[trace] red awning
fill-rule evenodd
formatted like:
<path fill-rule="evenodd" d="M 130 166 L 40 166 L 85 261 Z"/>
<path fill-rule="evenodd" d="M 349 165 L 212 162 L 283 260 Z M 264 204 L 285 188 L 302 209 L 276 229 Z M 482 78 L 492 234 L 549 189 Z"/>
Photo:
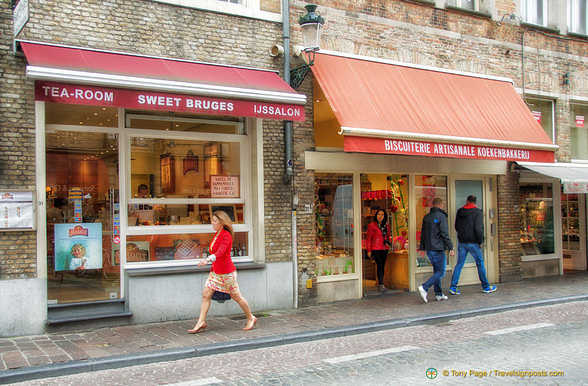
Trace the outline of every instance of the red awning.
<path fill-rule="evenodd" d="M 509 80 L 424 68 L 360 57 L 340 56 L 334 53 L 321 52 L 317 53 L 312 70 L 341 127 L 341 132 L 344 136 L 344 151 L 393 154 L 407 154 L 461 158 L 495 159 L 550 162 L 554 162 L 554 152 L 557 148 L 529 111 Z"/>
<path fill-rule="evenodd" d="M 111 88 L 131 90 L 147 90 L 151 93 L 112 94 L 120 100 L 113 102 L 119 107 L 136 107 L 131 105 L 140 102 L 121 99 L 145 97 L 178 99 L 187 96 L 198 96 L 203 97 L 189 103 L 200 105 L 231 103 L 232 108 L 225 108 L 222 115 L 238 115 L 303 121 L 306 96 L 296 92 L 273 71 L 161 58 L 114 52 L 98 51 L 81 48 L 58 46 L 40 43 L 19 41 L 28 62 L 27 74 L 30 78 L 40 81 L 41 86 L 37 87 L 37 97 L 47 94 L 53 94 L 52 102 L 90 104 L 89 98 L 71 98 L 61 101 L 55 98 L 56 91 L 48 91 L 47 87 L 59 87 L 59 94 L 86 95 L 112 92 Z M 162 109 L 170 110 L 168 103 L 163 103 Z M 89 86 L 73 90 L 72 84 L 78 86 Z M 185 107 L 184 100 L 176 103 Z M 236 104 L 240 113 L 234 113 Z M 151 108 L 143 104 L 142 108 Z M 46 96 L 40 100 L 48 100 Z M 44 86 L 45 91 L 39 89 Z M 155 103 L 151 107 L 159 105 Z M 245 110 L 250 112 L 243 114 Z"/>

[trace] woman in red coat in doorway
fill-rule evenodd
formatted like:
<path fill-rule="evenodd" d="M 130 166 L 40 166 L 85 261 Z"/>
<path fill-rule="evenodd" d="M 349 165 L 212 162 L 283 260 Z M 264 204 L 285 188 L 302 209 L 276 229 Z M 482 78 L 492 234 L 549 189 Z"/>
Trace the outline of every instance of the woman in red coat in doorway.
<path fill-rule="evenodd" d="M 230 254 L 233 240 L 233 232 L 231 218 L 223 211 L 215 211 L 211 219 L 211 223 L 216 233 L 209 247 L 211 254 L 208 258 L 198 262 L 198 266 L 204 266 L 209 263 L 212 263 L 211 271 L 205 284 L 202 296 L 202 300 L 199 318 L 194 328 L 187 331 L 190 333 L 196 333 L 206 328 L 207 326 L 205 319 L 211 304 L 212 295 L 217 291 L 229 293 L 232 299 L 236 301 L 244 312 L 247 318 L 247 322 L 243 330 L 252 330 L 258 320 L 252 313 L 246 299 L 241 295 L 237 281 L 237 275 L 236 268 L 232 261 Z"/>
<path fill-rule="evenodd" d="M 376 264 L 377 269 L 378 289 L 381 293 L 388 289 L 383 284 L 385 263 L 387 258 L 389 247 L 393 244 L 391 243 L 390 228 L 387 221 L 388 217 L 385 211 L 380 209 L 376 213 L 374 217 L 374 222 L 370 223 L 367 228 L 366 245 L 367 253 L 368 257 L 373 258 Z"/>

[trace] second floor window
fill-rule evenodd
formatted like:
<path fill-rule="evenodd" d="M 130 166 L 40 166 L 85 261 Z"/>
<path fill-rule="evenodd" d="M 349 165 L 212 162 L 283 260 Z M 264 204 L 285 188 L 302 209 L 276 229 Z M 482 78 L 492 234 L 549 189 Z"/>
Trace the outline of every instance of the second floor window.
<path fill-rule="evenodd" d="M 547 26 L 547 0 L 523 0 L 521 3 L 523 20 L 526 22 L 543 26 Z"/>
<path fill-rule="evenodd" d="M 478 7 L 477 0 L 448 0 L 447 4 L 450 5 L 454 6 L 471 10 L 479 10 Z"/>
<path fill-rule="evenodd" d="M 587 6 L 588 0 L 568 0 L 568 28 L 569 32 L 587 35 L 588 6 Z"/>

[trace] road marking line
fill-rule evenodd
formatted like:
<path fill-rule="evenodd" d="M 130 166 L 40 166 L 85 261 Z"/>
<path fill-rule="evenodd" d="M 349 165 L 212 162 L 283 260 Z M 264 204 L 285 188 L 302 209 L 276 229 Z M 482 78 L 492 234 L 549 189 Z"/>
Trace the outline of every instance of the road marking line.
<path fill-rule="evenodd" d="M 322 360 L 328 363 L 333 364 L 349 361 L 367 358 L 386 354 L 412 350 L 420 348 L 414 346 L 407 345 L 385 349 L 372 351 L 356 354 L 337 357 L 329 358 Z"/>
<path fill-rule="evenodd" d="M 222 383 L 223 381 L 215 377 L 211 377 L 209 378 L 205 378 L 201 379 L 182 382 L 171 384 L 171 386 L 202 386 L 206 385 Z"/>
<path fill-rule="evenodd" d="M 555 324 L 549 323 L 538 323 L 536 324 L 532 324 L 520 326 L 510 328 L 488 331 L 484 332 L 485 334 L 494 335 L 498 335 L 521 331 L 529 330 L 553 326 Z"/>

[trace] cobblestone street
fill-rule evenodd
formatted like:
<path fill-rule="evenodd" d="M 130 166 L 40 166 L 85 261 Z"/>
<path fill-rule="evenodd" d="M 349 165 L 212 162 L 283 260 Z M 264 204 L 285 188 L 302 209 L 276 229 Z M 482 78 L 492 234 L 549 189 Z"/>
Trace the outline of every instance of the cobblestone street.
<path fill-rule="evenodd" d="M 441 384 L 469 383 L 474 382 L 483 384 L 516 383 L 582 385 L 588 381 L 584 367 L 588 360 L 588 301 L 511 311 L 432 324 L 330 339 L 146 365 L 34 381 L 26 384 L 37 385 L 150 385 L 162 384 L 195 385 L 220 383 L 230 385 L 267 385 L 271 384 L 304 385 L 322 384 L 329 385 L 351 384 L 358 385 L 403 384 L 418 385 L 430 382 Z M 426 374 L 428 369 L 435 369 L 437 375 L 435 381 L 429 381 Z M 527 377 L 513 371 L 528 371 Z"/>

